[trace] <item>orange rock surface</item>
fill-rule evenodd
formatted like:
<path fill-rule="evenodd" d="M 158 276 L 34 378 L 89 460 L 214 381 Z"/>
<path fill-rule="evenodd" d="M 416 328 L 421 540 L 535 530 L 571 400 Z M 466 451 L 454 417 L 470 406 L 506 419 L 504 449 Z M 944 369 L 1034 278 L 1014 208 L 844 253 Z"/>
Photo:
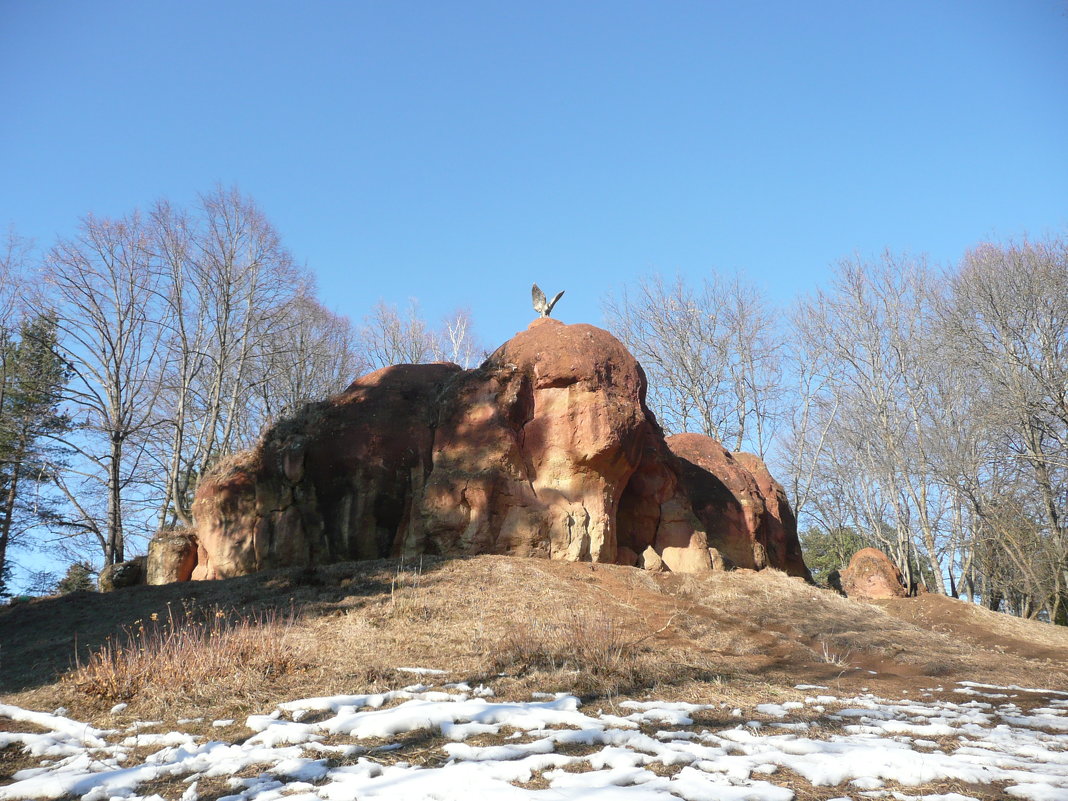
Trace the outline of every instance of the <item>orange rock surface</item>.
<path fill-rule="evenodd" d="M 273 567 L 404 555 L 500 553 L 581 561 L 607 562 L 701 573 L 723 563 L 720 551 L 736 564 L 753 567 L 775 566 L 808 576 L 796 545 L 796 528 L 781 490 L 764 468 L 727 453 L 697 467 L 724 471 L 723 507 L 715 514 L 707 502 L 694 506 L 690 467 L 673 455 L 645 401 L 646 381 L 640 365 L 619 341 L 603 329 L 541 317 L 498 349 L 480 368 L 465 371 L 452 364 L 402 365 L 385 368 L 355 381 L 341 394 L 310 406 L 271 429 L 256 448 L 222 463 L 200 483 L 194 505 L 199 550 L 193 579 L 221 578 Z M 753 547 L 759 542 L 767 554 L 759 559 Z"/>
<path fill-rule="evenodd" d="M 875 548 L 864 548 L 854 554 L 847 568 L 841 572 L 840 579 L 842 590 L 846 596 L 851 598 L 882 599 L 908 596 L 901 573 L 885 553 Z"/>

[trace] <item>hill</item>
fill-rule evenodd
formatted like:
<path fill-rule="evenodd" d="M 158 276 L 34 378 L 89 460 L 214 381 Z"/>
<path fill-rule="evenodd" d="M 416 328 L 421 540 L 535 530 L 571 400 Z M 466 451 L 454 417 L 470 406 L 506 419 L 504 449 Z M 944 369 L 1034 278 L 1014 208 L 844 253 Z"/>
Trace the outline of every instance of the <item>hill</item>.
<path fill-rule="evenodd" d="M 457 559 L 386 560 L 272 571 L 221 581 L 135 587 L 109 594 L 82 593 L 33 601 L 0 610 L 0 687 L 10 698 L 44 707 L 61 704 L 88 714 L 116 699 L 83 695 L 66 676 L 76 657 L 82 661 L 113 637 L 172 617 L 202 620 L 224 614 L 227 621 L 275 610 L 294 664 L 266 686 L 196 687 L 192 665 L 184 687 L 149 687 L 126 700 L 150 716 L 159 711 L 204 714 L 205 704 L 224 717 L 285 699 L 296 690 L 321 694 L 375 689 L 397 678 L 395 668 L 412 664 L 449 671 L 449 675 L 475 681 L 505 673 L 497 693 L 521 695 L 534 687 L 592 695 L 655 692 L 664 697 L 696 698 L 718 693 L 774 695 L 799 683 L 834 684 L 846 693 L 866 686 L 888 695 L 931 684 L 931 679 L 1025 684 L 1068 689 L 1068 631 L 987 611 L 965 602 L 933 595 L 876 602 L 856 602 L 774 571 L 716 573 L 706 576 L 659 574 L 619 566 L 494 556 Z"/>
<path fill-rule="evenodd" d="M 456 559 L 388 560 L 269 571 L 232 579 L 130 588 L 109 594 L 79 593 L 0 609 L 0 799 L 121 797 L 173 801 L 270 801 L 282 796 L 315 799 L 362 797 L 459 799 L 485 797 L 604 799 L 807 801 L 865 797 L 951 801 L 1068 798 L 1068 632 L 935 595 L 868 603 L 850 600 L 773 570 L 695 575 L 656 573 L 630 567 L 497 556 Z"/>

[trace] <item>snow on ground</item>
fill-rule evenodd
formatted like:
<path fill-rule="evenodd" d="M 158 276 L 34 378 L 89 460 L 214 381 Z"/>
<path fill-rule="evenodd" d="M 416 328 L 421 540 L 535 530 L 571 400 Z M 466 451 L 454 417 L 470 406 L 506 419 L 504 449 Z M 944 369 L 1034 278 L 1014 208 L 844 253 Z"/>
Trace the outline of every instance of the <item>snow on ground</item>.
<path fill-rule="evenodd" d="M 836 788 L 836 801 L 870 799 L 968 801 L 972 796 L 950 793 L 918 795 L 901 789 L 943 780 L 1002 787 L 1010 798 L 1044 801 L 1068 800 L 1068 703 L 1063 692 L 962 683 L 955 690 L 970 700 L 884 699 L 868 693 L 848 698 L 819 693 L 800 702 L 758 704 L 756 711 L 765 721 L 740 718 L 726 706 L 650 701 L 623 701 L 612 711 L 582 707 L 575 696 L 541 694 L 529 702 L 498 702 L 489 688 L 451 682 L 438 689 L 423 683 L 387 693 L 310 698 L 283 703 L 269 714 L 249 716 L 244 723 L 250 734 L 229 742 L 177 731 L 142 734 L 143 723 L 106 731 L 69 718 L 62 709 L 50 714 L 0 704 L 0 748 L 18 747 L 39 760 L 39 766 L 17 772 L 0 790 L 0 800 L 80 798 L 84 801 L 161 799 L 148 788 L 164 779 L 183 789 L 171 801 L 199 801 L 198 784 L 225 776 L 233 792 L 222 801 L 348 801 L 352 799 L 571 799 L 582 801 L 789 801 L 795 796 L 780 768 L 788 769 L 816 785 Z M 400 759 L 427 748 L 435 757 L 429 766 L 414 766 Z M 47 730 L 41 733 L 3 732 L 4 718 Z M 1044 705 L 1027 711 L 1018 704 L 1020 693 L 1039 694 Z M 802 690 L 828 690 L 811 684 Z M 424 677 L 437 672 L 412 670 Z"/>

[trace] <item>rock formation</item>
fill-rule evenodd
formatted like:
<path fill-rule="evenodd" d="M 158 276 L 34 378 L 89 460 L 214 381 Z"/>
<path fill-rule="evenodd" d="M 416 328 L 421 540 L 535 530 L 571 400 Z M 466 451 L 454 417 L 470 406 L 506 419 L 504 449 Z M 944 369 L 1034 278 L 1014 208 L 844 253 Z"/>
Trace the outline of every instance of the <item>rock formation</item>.
<path fill-rule="evenodd" d="M 860 550 L 853 555 L 847 568 L 840 573 L 841 590 L 847 597 L 866 599 L 882 599 L 908 596 L 901 573 L 887 555 L 880 550 L 868 547 Z"/>
<path fill-rule="evenodd" d="M 727 562 L 737 567 L 759 570 L 770 565 L 811 581 L 811 576 L 804 562 L 796 530 L 796 522 L 783 488 L 770 474 L 763 460 L 749 453 L 731 453 L 716 440 L 697 434 L 686 433 L 669 437 L 666 442 L 673 454 L 678 457 L 683 485 L 694 510 L 709 536 L 709 545 L 717 550 Z"/>
<path fill-rule="evenodd" d="M 465 371 L 453 364 L 397 365 L 360 378 L 339 395 L 312 405 L 272 428 L 257 447 L 219 464 L 199 485 L 194 505 L 198 543 L 193 579 L 223 578 L 266 568 L 401 555 L 502 553 L 582 561 L 608 562 L 675 571 L 708 571 L 729 561 L 748 568 L 776 567 L 807 578 L 786 496 L 758 458 L 728 453 L 711 439 L 686 434 L 667 441 L 645 403 L 646 381 L 640 365 L 612 334 L 589 325 L 568 325 L 544 316 L 502 346 L 478 369 Z"/>
<path fill-rule="evenodd" d="M 114 590 L 137 585 L 145 582 L 145 570 L 146 558 L 142 555 L 127 561 L 105 566 L 98 575 L 98 589 L 102 592 L 110 592 Z"/>

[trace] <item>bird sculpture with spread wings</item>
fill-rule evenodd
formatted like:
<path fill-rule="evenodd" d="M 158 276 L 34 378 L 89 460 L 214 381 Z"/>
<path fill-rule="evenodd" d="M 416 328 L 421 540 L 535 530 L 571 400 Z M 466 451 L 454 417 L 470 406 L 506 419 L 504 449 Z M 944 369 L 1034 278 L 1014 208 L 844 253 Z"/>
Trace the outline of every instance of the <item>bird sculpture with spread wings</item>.
<path fill-rule="evenodd" d="M 564 293 L 562 289 L 551 301 L 547 301 L 546 296 L 535 282 L 532 286 L 532 297 L 534 310 L 539 313 L 541 317 L 549 317 L 554 307 Z"/>

